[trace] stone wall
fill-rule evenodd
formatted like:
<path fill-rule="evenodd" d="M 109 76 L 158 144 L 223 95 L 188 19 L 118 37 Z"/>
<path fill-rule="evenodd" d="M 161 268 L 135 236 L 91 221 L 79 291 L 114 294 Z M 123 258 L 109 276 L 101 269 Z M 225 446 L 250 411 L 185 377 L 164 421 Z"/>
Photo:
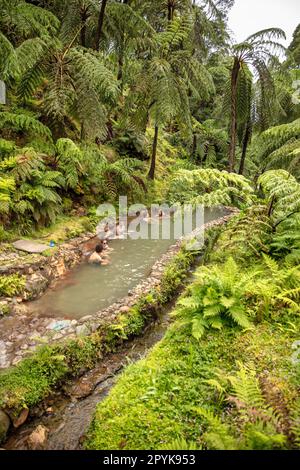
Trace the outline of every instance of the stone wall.
<path fill-rule="evenodd" d="M 76 238 L 53 249 L 53 255 L 49 255 L 29 254 L 15 250 L 10 247 L 2 252 L 0 256 L 0 275 L 9 275 L 17 273 L 26 277 L 26 282 L 24 291 L 20 295 L 13 298 L 5 297 L 0 297 L 0 316 L 3 309 L 3 314 L 8 312 L 13 313 L 21 302 L 35 299 L 41 296 L 51 283 L 62 277 L 68 271 L 80 263 L 84 254 L 84 244 L 95 236 L 91 233 L 87 233 L 86 235 Z"/>

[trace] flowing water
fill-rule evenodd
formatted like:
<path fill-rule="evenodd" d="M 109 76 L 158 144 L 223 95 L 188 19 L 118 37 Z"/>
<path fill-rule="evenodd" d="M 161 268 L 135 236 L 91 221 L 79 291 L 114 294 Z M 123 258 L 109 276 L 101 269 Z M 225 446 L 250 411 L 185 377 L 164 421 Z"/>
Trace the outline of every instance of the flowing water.
<path fill-rule="evenodd" d="M 86 315 L 93 314 L 105 308 L 124 297 L 145 278 L 150 274 L 151 268 L 157 259 L 161 257 L 175 241 L 173 230 L 173 221 L 170 219 L 171 230 L 169 239 L 140 239 L 136 240 L 129 238 L 125 240 L 112 240 L 109 244 L 113 251 L 109 254 L 110 264 L 106 266 L 90 265 L 86 262 L 73 269 L 51 289 L 38 300 L 31 303 L 31 310 L 40 316 L 80 318 Z M 204 222 L 206 223 L 223 216 L 225 212 L 223 208 L 205 209 Z"/>

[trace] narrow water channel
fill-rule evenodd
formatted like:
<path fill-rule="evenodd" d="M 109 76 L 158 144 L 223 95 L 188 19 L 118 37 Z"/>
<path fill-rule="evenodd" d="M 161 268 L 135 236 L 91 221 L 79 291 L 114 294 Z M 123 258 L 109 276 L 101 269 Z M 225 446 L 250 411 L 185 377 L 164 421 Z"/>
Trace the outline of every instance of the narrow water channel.
<path fill-rule="evenodd" d="M 48 437 L 44 450 L 72 450 L 81 449 L 82 440 L 91 422 L 96 405 L 106 397 L 123 367 L 144 357 L 153 346 L 162 339 L 169 324 L 169 316 L 170 306 L 162 315 L 160 319 L 146 328 L 143 336 L 134 340 L 127 344 L 118 352 L 110 355 L 96 367 L 77 380 L 69 383 L 61 392 L 51 398 L 35 411 L 35 415 L 9 438 L 3 447 L 8 450 L 28 450 L 27 440 L 30 434 L 41 424 L 48 429 Z"/>

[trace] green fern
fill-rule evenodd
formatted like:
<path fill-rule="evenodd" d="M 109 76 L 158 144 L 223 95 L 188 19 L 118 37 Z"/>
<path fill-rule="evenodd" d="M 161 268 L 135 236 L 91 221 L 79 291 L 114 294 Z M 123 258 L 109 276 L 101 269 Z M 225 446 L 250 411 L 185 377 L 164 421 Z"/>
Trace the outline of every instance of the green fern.
<path fill-rule="evenodd" d="M 256 376 L 256 371 L 250 366 L 239 364 L 239 371 L 234 375 L 228 375 L 217 372 L 218 379 L 213 381 L 208 381 L 215 388 L 218 383 L 218 389 L 227 389 L 227 393 L 222 394 L 224 407 L 229 403 L 235 407 L 228 411 L 234 420 L 234 427 L 226 423 L 226 419 L 223 419 L 213 414 L 210 410 L 202 408 L 196 408 L 195 411 L 203 417 L 208 422 L 208 429 L 201 437 L 209 449 L 226 450 L 261 450 L 284 449 L 288 448 L 288 436 L 282 432 L 283 427 L 282 422 L 283 418 L 276 409 L 269 404 L 263 394 L 259 381 Z M 220 376 L 222 384 L 219 384 Z"/>
<path fill-rule="evenodd" d="M 291 123 L 279 125 L 271 128 L 262 133 L 257 142 L 257 146 L 259 149 L 259 157 L 264 166 L 267 161 L 267 168 L 283 168 L 289 171 L 297 172 L 298 170 L 300 159 L 300 118 Z"/>
<path fill-rule="evenodd" d="M 8 128 L 17 131 L 36 133 L 51 139 L 51 133 L 49 129 L 38 120 L 30 116 L 23 114 L 15 114 L 10 112 L 6 112 L 2 111 L 0 114 L 0 129 Z"/>
<path fill-rule="evenodd" d="M 190 325 L 192 336 L 199 340 L 203 336 L 206 330 L 210 328 L 218 330 L 222 329 L 226 325 L 236 325 L 242 328 L 251 328 L 251 322 L 245 304 L 245 297 L 251 280 L 257 277 L 260 272 L 256 271 L 247 273 L 241 272 L 231 257 L 224 265 L 209 267 L 203 267 L 196 272 L 197 280 L 189 289 L 186 297 L 182 298 L 178 303 L 179 306 L 174 314 L 179 318 L 182 325 Z"/>

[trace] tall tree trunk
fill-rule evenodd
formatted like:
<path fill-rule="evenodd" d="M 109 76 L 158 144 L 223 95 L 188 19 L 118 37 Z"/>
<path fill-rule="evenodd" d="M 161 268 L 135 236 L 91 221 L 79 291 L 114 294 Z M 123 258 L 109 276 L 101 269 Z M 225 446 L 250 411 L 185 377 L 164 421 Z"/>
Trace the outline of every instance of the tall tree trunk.
<path fill-rule="evenodd" d="M 195 160 L 196 157 L 197 143 L 197 134 L 195 133 L 193 133 L 193 137 L 192 150 L 192 156 Z"/>
<path fill-rule="evenodd" d="M 235 56 L 231 77 L 231 111 L 230 134 L 230 142 L 229 153 L 228 168 L 229 172 L 234 172 L 235 166 L 236 139 L 237 137 L 237 89 L 239 72 L 240 68 L 240 64 L 239 59 Z"/>
<path fill-rule="evenodd" d="M 121 95 L 123 95 L 123 87 L 124 89 L 123 80 L 123 71 L 124 63 L 123 50 L 121 50 L 119 51 L 118 64 L 118 72 L 117 79 L 120 83 L 120 87 Z"/>
<path fill-rule="evenodd" d="M 156 160 L 157 148 L 158 140 L 159 128 L 156 124 L 155 126 L 155 130 L 153 144 L 152 150 L 151 163 L 149 171 L 148 176 L 149 179 L 154 180 L 156 164 Z"/>
<path fill-rule="evenodd" d="M 245 133 L 242 144 L 242 153 L 239 170 L 239 174 L 242 175 L 243 175 L 244 171 L 245 162 L 247 151 L 248 146 L 251 136 L 251 123 L 248 122 L 247 124 Z"/>
<path fill-rule="evenodd" d="M 102 0 L 98 20 L 98 25 L 96 35 L 96 50 L 99 51 L 100 47 L 100 43 L 102 32 L 103 25 L 105 13 L 105 11 L 107 3 L 108 0 Z"/>
<path fill-rule="evenodd" d="M 88 13 L 87 9 L 83 8 L 81 11 L 80 16 L 81 14 L 81 23 L 82 25 L 80 33 L 81 40 L 81 44 L 84 48 L 86 45 L 86 22 L 88 18 Z"/>
<path fill-rule="evenodd" d="M 174 17 L 174 7 L 173 0 L 169 0 L 168 3 L 168 22 L 173 21 Z"/>
<path fill-rule="evenodd" d="M 81 124 L 80 135 L 80 139 L 81 141 L 85 140 L 86 136 L 85 128 L 84 119 Z"/>

